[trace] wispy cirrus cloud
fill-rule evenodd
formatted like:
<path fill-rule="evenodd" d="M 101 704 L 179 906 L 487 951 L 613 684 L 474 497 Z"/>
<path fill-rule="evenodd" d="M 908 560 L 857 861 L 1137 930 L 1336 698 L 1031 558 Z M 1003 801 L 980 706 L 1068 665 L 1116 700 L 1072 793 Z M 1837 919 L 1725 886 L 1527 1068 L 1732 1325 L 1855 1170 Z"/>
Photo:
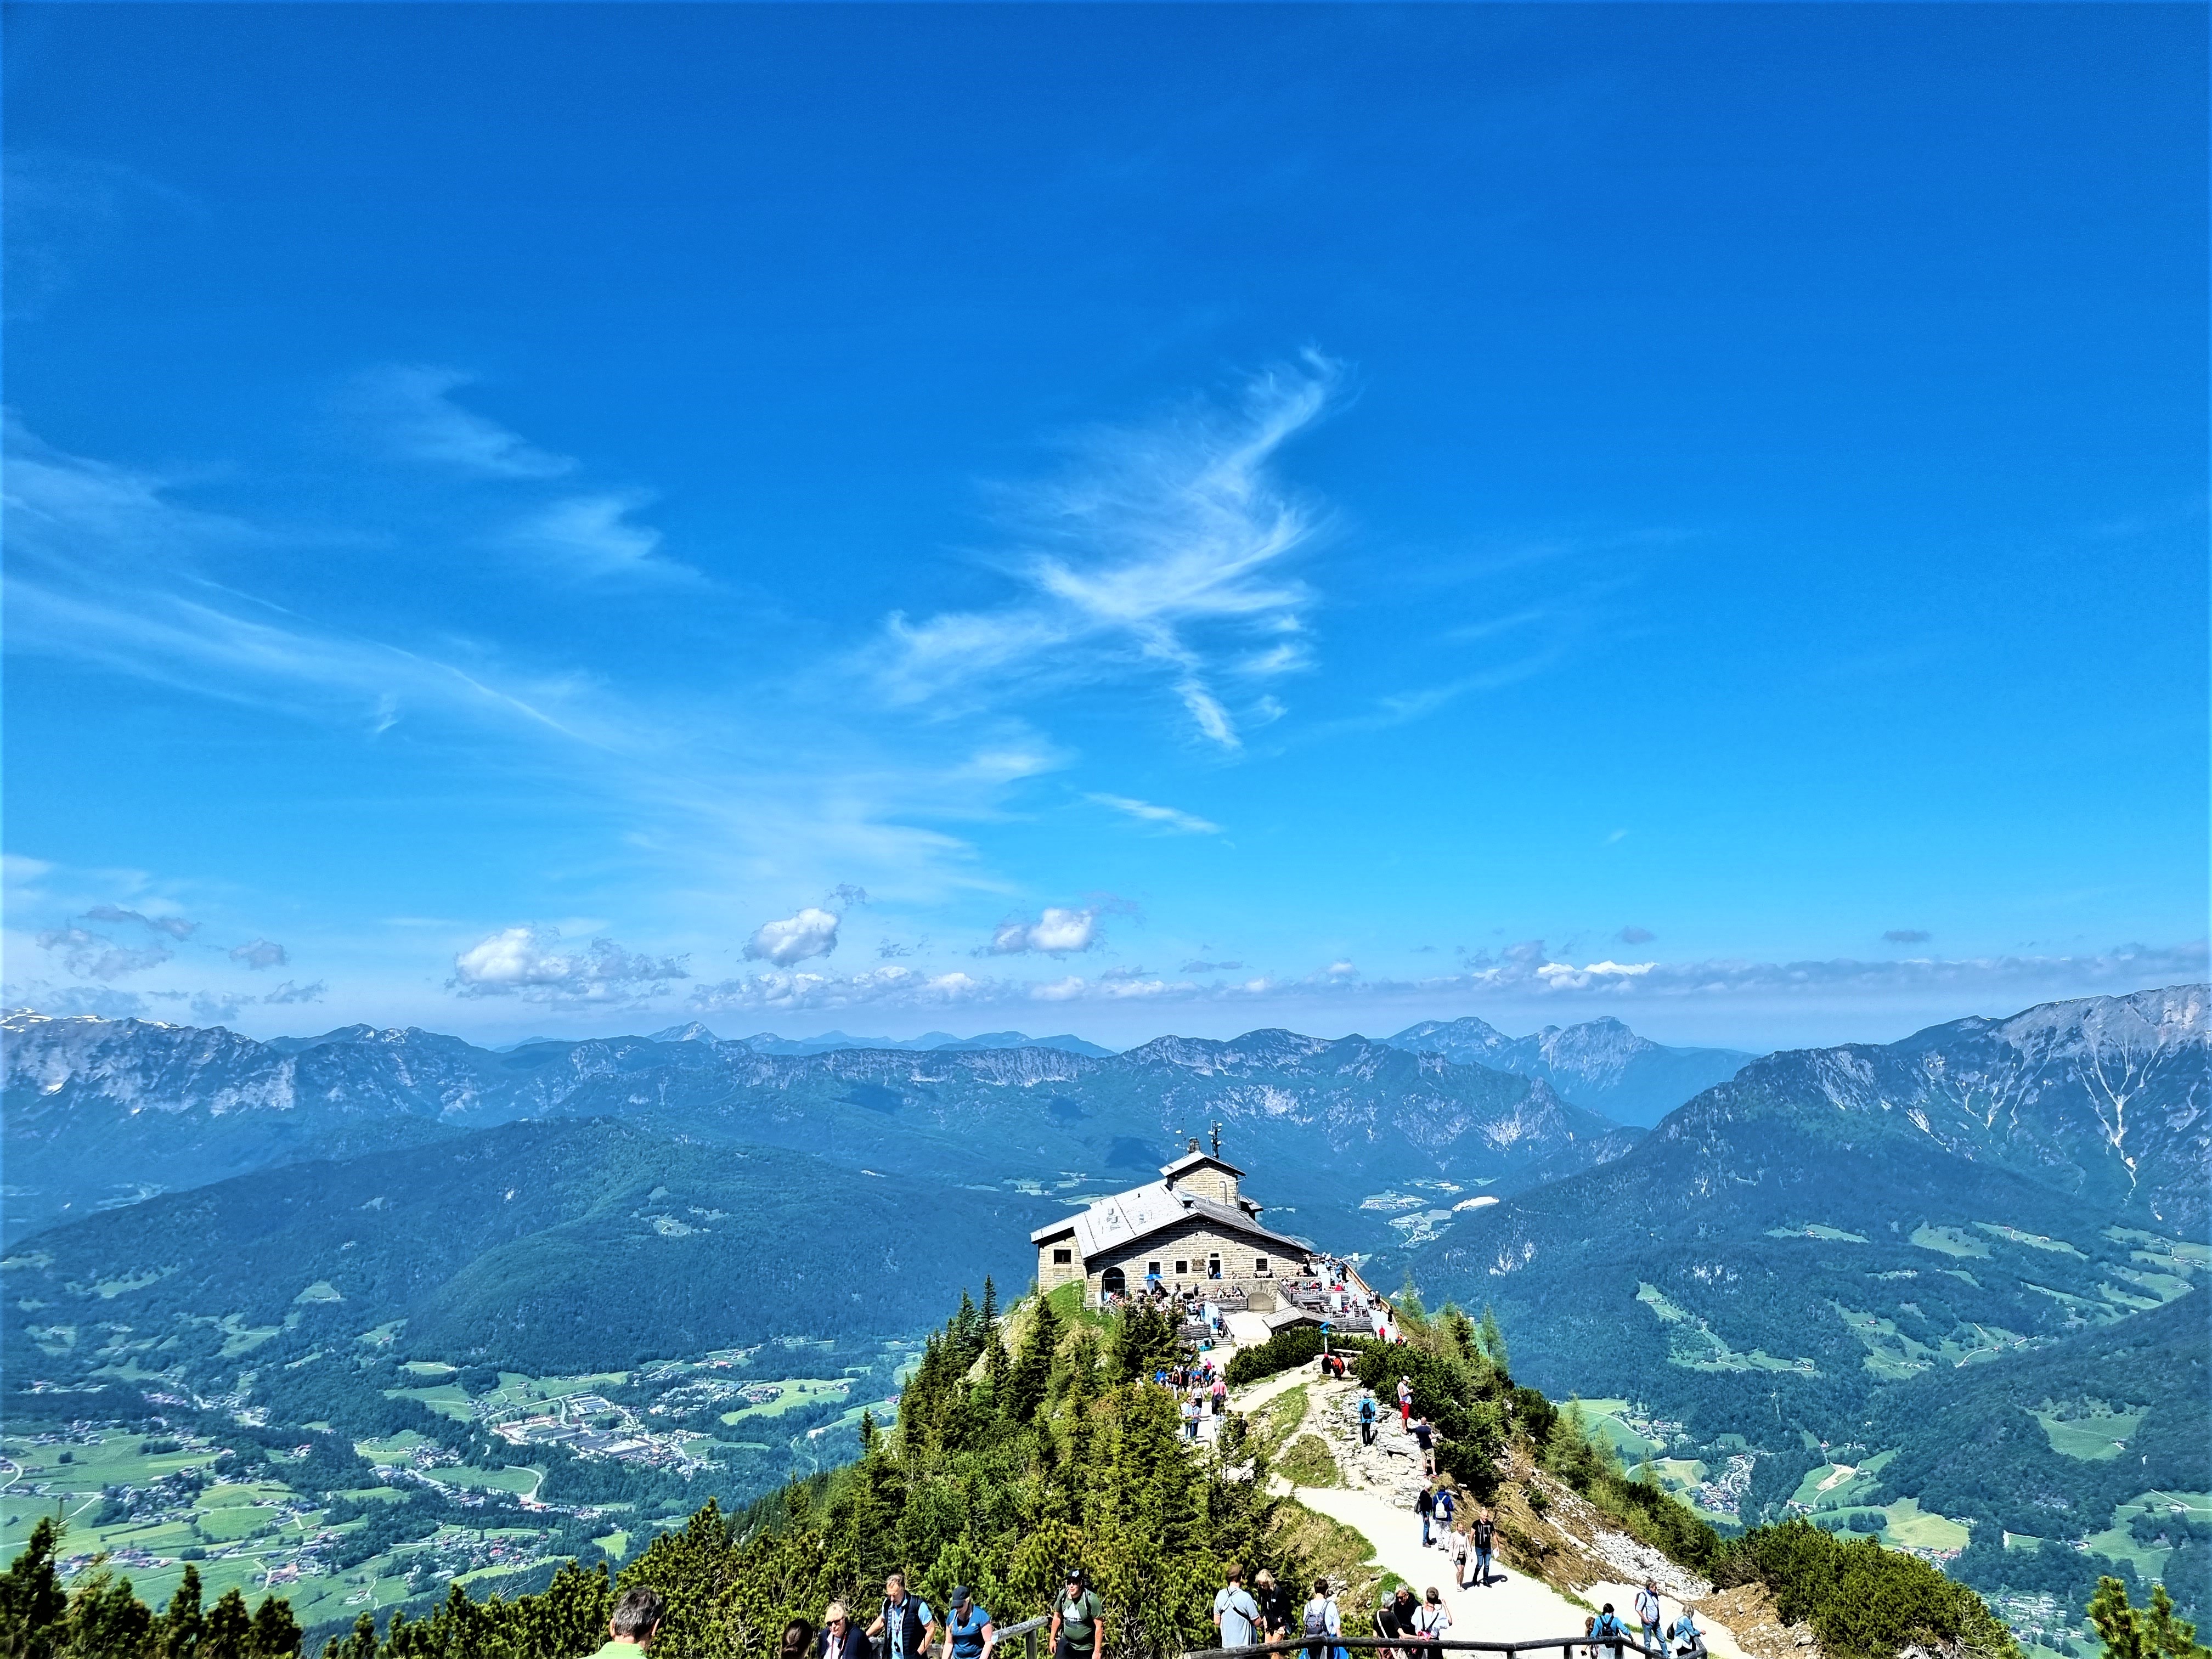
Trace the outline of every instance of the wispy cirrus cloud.
<path fill-rule="evenodd" d="M 556 569 L 580 580 L 640 578 L 654 580 L 697 581 L 700 574 L 690 567 L 659 556 L 661 532 L 635 521 L 630 516 L 653 501 L 650 491 L 611 491 L 562 496 L 528 514 L 502 538 L 514 551 L 541 560 Z"/>
<path fill-rule="evenodd" d="M 1149 427 L 1092 434 L 1064 477 L 1008 494 L 1010 525 L 1018 546 L 1000 562 L 1023 592 L 1000 609 L 890 617 L 873 665 L 878 682 L 899 705 L 988 702 L 1014 687 L 1116 679 L 1149 680 L 1166 689 L 1198 735 L 1225 750 L 1242 746 L 1242 731 L 1281 712 L 1255 685 L 1307 665 L 1306 620 L 1315 596 L 1287 568 L 1320 532 L 1322 515 L 1280 482 L 1273 465 L 1285 444 L 1322 416 L 1340 380 L 1338 364 L 1311 354 L 1297 365 L 1254 377 L 1233 406 L 1196 407 Z"/>
<path fill-rule="evenodd" d="M 1192 834 L 1217 835 L 1221 833 L 1221 826 L 1200 817 L 1170 807 L 1119 795 L 1093 793 L 1086 794 L 1085 799 L 1112 809 L 1141 823 L 1170 830 Z"/>
<path fill-rule="evenodd" d="M 387 365 L 358 376 L 346 401 L 369 422 L 376 436 L 393 454 L 482 478 L 538 481 L 562 477 L 577 469 L 575 459 L 543 449 L 496 421 L 470 410 L 456 401 L 454 394 L 474 383 L 475 377 L 457 369 L 433 365 Z"/>

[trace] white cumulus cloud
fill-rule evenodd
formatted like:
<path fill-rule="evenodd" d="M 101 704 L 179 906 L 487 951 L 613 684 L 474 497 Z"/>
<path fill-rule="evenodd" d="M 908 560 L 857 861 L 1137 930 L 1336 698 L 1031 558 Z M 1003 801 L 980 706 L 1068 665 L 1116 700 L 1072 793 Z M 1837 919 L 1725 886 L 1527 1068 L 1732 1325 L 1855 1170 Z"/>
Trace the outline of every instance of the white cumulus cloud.
<path fill-rule="evenodd" d="M 1002 955 L 1033 952 L 1056 956 L 1086 951 L 1100 942 L 1099 912 L 1092 908 L 1078 908 L 1047 907 L 1035 922 L 1017 919 L 999 924 L 987 949 L 989 954 Z"/>
<path fill-rule="evenodd" d="M 765 960 L 782 967 L 830 954 L 836 948 L 841 917 L 820 908 L 805 907 L 793 916 L 763 923 L 747 941 L 744 953 L 747 959 Z"/>
<path fill-rule="evenodd" d="M 531 1000 L 603 1000 L 653 993 L 665 988 L 664 981 L 690 976 L 680 958 L 656 959 L 625 951 L 611 939 L 596 939 L 580 949 L 563 949 L 556 928 L 517 926 L 494 933 L 456 957 L 454 974 L 447 987 L 463 996 L 517 995 Z"/>
<path fill-rule="evenodd" d="M 262 938 L 258 938 L 232 949 L 228 953 L 231 959 L 242 963 L 251 969 L 258 970 L 289 964 L 289 955 L 283 945 Z"/>

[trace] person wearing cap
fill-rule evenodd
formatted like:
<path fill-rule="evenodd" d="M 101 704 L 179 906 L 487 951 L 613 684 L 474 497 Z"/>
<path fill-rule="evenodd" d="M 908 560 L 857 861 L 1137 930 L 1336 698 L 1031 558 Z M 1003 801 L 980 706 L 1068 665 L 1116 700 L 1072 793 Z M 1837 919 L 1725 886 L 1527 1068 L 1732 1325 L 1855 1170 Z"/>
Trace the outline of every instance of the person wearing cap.
<path fill-rule="evenodd" d="M 820 1640 L 821 1659 L 871 1659 L 872 1646 L 867 1637 L 852 1621 L 843 1603 L 833 1601 L 825 1609 Z"/>
<path fill-rule="evenodd" d="M 996 1645 L 996 1632 L 989 1613 L 975 1603 L 971 1588 L 963 1585 L 954 1587 L 945 1625 L 947 1638 L 946 1659 L 989 1659 Z"/>
<path fill-rule="evenodd" d="M 1064 1589 L 1053 1610 L 1050 1636 L 1054 1659 L 1089 1659 L 1103 1650 L 1106 1634 L 1103 1604 L 1097 1594 L 1088 1588 L 1087 1574 L 1079 1567 L 1069 1571 Z"/>

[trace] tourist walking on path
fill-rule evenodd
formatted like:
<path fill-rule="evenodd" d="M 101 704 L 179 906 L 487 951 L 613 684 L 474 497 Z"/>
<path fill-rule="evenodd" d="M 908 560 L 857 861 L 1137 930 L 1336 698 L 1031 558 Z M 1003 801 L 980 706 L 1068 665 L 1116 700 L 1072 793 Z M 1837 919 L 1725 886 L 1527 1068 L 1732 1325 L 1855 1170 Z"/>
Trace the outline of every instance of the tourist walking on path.
<path fill-rule="evenodd" d="M 1448 1484 L 1438 1487 L 1434 1502 L 1434 1510 L 1437 1530 L 1437 1546 L 1447 1550 L 1450 1549 L 1450 1537 L 1456 1505 L 1455 1490 Z"/>
<path fill-rule="evenodd" d="M 822 1659 L 870 1659 L 871 1645 L 868 1638 L 850 1620 L 845 1604 L 833 1601 L 825 1609 L 820 1644 Z"/>
<path fill-rule="evenodd" d="M 1680 1617 L 1670 1628 L 1668 1637 L 1674 1645 L 1674 1652 L 1683 1659 L 1706 1659 L 1707 1650 L 1702 1633 L 1695 1623 L 1691 1608 L 1685 1603 Z"/>
<path fill-rule="evenodd" d="M 637 1586 L 624 1593 L 617 1604 L 608 1626 L 609 1639 L 590 1659 L 641 1659 L 655 1636 L 665 1611 L 665 1601 L 659 1592 Z"/>
<path fill-rule="evenodd" d="M 1327 1577 L 1316 1579 L 1313 1595 L 1305 1605 L 1301 1618 L 1301 1633 L 1308 1639 L 1305 1659 L 1333 1659 L 1340 1650 L 1335 1646 L 1341 1636 L 1340 1611 L 1330 1591 Z"/>
<path fill-rule="evenodd" d="M 1410 1589 L 1401 1585 L 1392 1598 L 1381 1605 L 1374 1617 L 1377 1637 L 1387 1642 L 1411 1637 L 1414 1631 L 1414 1616 L 1418 1606 Z M 1385 1648 L 1377 1650 L 1377 1659 L 1403 1659 L 1398 1650 Z"/>
<path fill-rule="evenodd" d="M 1431 1530 L 1435 1508 L 1435 1495 L 1431 1488 L 1424 1484 L 1414 1503 L 1415 1514 L 1420 1518 L 1423 1548 L 1429 1547 L 1431 1542 Z"/>
<path fill-rule="evenodd" d="M 1242 1565 L 1231 1562 L 1224 1570 L 1225 1584 L 1214 1599 L 1212 1611 L 1213 1622 L 1219 1634 L 1218 1646 L 1228 1650 L 1255 1645 L 1261 1615 L 1256 1601 L 1242 1586 Z"/>
<path fill-rule="evenodd" d="M 1364 1389 L 1358 1405 L 1358 1417 L 1363 1445 L 1372 1446 L 1375 1437 L 1375 1427 L 1377 1412 L 1376 1403 L 1371 1392 Z"/>
<path fill-rule="evenodd" d="M 1413 1392 L 1409 1378 L 1402 1375 L 1398 1381 L 1396 1395 L 1401 1419 L 1401 1430 L 1409 1427 L 1413 1401 Z"/>
<path fill-rule="evenodd" d="M 1291 1601 L 1288 1593 L 1278 1586 L 1271 1571 L 1262 1568 L 1254 1577 L 1254 1595 L 1261 1611 L 1261 1625 L 1266 1641 L 1272 1642 L 1287 1639 L 1291 1618 Z"/>
<path fill-rule="evenodd" d="M 1609 1659 L 1623 1659 L 1623 1646 L 1630 1636 L 1626 1626 L 1616 1613 L 1613 1603 L 1606 1602 L 1602 1607 L 1590 1632 L 1595 1643 L 1609 1644 Z"/>
<path fill-rule="evenodd" d="M 1635 1605 L 1644 1645 L 1648 1648 L 1663 1650 L 1664 1645 L 1662 1632 L 1663 1608 L 1655 1580 L 1648 1577 L 1642 1589 L 1636 1594 Z"/>
<path fill-rule="evenodd" d="M 1106 1633 L 1103 1604 L 1096 1593 L 1088 1589 L 1086 1574 L 1079 1568 L 1070 1571 L 1062 1593 L 1054 1605 L 1050 1635 L 1054 1659 L 1088 1659 L 1103 1649 Z"/>
<path fill-rule="evenodd" d="M 1449 1613 L 1437 1588 L 1432 1585 L 1426 1589 L 1425 1599 L 1414 1616 L 1415 1632 L 1431 1645 L 1440 1642 L 1451 1624 Z"/>
<path fill-rule="evenodd" d="M 883 1611 L 867 1630 L 868 1637 L 882 1638 L 880 1651 L 886 1659 L 925 1659 L 932 1645 L 931 1638 L 934 1627 L 934 1616 L 927 1603 L 908 1593 L 902 1572 L 893 1572 L 885 1580 Z"/>
<path fill-rule="evenodd" d="M 1467 1577 L 1471 1551 L 1471 1525 L 1463 1522 L 1452 1534 L 1452 1557 L 1454 1565 L 1455 1587 L 1463 1590 L 1467 1586 Z"/>
<path fill-rule="evenodd" d="M 1411 1419 L 1410 1431 L 1419 1447 L 1424 1475 L 1432 1476 L 1437 1473 L 1434 1452 L 1435 1431 L 1425 1417 L 1417 1414 Z"/>
<path fill-rule="evenodd" d="M 990 1613 L 975 1602 L 971 1588 L 959 1585 L 953 1589 L 945 1622 L 947 1659 L 991 1659 L 998 1636 Z"/>
<path fill-rule="evenodd" d="M 1495 1542 L 1496 1525 L 1493 1512 L 1486 1506 L 1477 1513 L 1472 1531 L 1472 1540 L 1475 1560 L 1478 1583 L 1486 1587 L 1491 1583 L 1492 1554 Z"/>

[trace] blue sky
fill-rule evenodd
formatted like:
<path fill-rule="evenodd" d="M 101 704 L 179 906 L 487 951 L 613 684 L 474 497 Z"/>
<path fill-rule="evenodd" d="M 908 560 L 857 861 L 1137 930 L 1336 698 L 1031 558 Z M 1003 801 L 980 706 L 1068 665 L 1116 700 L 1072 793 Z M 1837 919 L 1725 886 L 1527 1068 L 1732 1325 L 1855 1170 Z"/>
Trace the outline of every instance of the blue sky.
<path fill-rule="evenodd" d="M 1660 1038 L 1751 1046 L 1893 1036 L 1933 1020 L 2201 975 L 2206 923 L 2206 21 L 2201 8 L 58 7 L 12 9 L 8 56 L 7 996 L 15 1003 L 296 1031 L 368 1019 L 483 1036 L 651 1029 L 698 1015 L 722 1032 L 1073 1030 L 1112 1042 L 1278 1024 L 1330 1034 L 1471 1012 L 1512 1030 L 1611 1013 Z"/>

